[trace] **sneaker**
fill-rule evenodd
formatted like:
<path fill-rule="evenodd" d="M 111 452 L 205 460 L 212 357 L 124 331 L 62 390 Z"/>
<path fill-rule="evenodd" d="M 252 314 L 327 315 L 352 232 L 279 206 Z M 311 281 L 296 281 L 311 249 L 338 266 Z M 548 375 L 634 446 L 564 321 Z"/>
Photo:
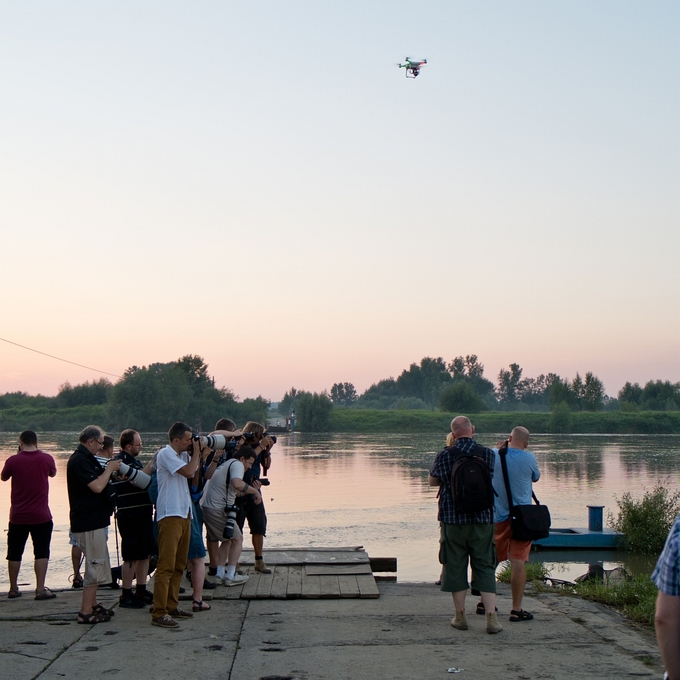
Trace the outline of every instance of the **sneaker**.
<path fill-rule="evenodd" d="M 255 564 L 254 568 L 258 573 L 269 574 L 273 571 L 265 564 L 263 560 L 255 560 Z"/>
<path fill-rule="evenodd" d="M 486 632 L 489 634 L 494 634 L 498 633 L 502 631 L 502 627 L 498 621 L 497 614 L 494 610 L 494 612 L 486 614 Z"/>
<path fill-rule="evenodd" d="M 243 575 L 235 574 L 234 578 L 229 579 L 225 576 L 223 580 L 223 585 L 229 587 L 233 586 L 242 585 L 247 582 L 249 578 L 247 575 Z"/>
<path fill-rule="evenodd" d="M 217 588 L 217 584 L 206 579 L 204 579 L 204 584 L 203 586 L 204 590 L 212 590 L 216 588 Z"/>
<path fill-rule="evenodd" d="M 451 621 L 451 626 L 459 630 L 468 630 L 468 625 L 465 612 L 464 610 L 460 612 L 456 611 L 455 616 Z"/>
<path fill-rule="evenodd" d="M 171 618 L 182 619 L 190 619 L 194 617 L 193 613 L 177 608 L 169 614 Z"/>
<path fill-rule="evenodd" d="M 132 595 L 134 596 L 119 597 L 119 607 L 123 608 L 138 609 L 145 608 L 147 604 L 143 598 Z"/>
<path fill-rule="evenodd" d="M 152 625 L 161 627 L 169 629 L 174 629 L 179 627 L 179 624 L 172 618 L 168 615 L 165 615 L 159 618 L 152 619 Z"/>
<path fill-rule="evenodd" d="M 135 594 L 135 597 L 137 597 L 143 600 L 146 605 L 154 604 L 153 603 L 153 598 L 154 600 L 153 592 L 148 590 L 145 590 L 143 594 Z"/>

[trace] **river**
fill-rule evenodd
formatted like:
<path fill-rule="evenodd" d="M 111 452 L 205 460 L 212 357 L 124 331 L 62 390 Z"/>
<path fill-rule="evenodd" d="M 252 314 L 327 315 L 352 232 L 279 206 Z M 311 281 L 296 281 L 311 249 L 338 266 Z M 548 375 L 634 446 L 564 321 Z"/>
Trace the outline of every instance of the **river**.
<path fill-rule="evenodd" d="M 427 434 L 357 435 L 296 433 L 281 436 L 273 451 L 270 486 L 263 489 L 269 522 L 265 548 L 293 546 L 364 546 L 372 557 L 397 557 L 399 581 L 433 581 L 438 577 L 437 546 L 438 536 L 436 490 L 427 485 L 427 473 L 434 457 L 443 444 L 444 436 Z M 534 487 L 538 498 L 550 508 L 554 527 L 582 527 L 587 525 L 587 505 L 605 505 L 605 513 L 617 513 L 616 498 L 628 491 L 637 497 L 661 480 L 673 491 L 680 489 L 680 435 L 534 435 L 529 448 L 536 454 L 542 478 Z M 68 537 L 68 504 L 65 475 L 67 459 L 78 441 L 75 433 L 40 433 L 40 448 L 56 457 L 58 474 L 51 482 L 50 503 L 55 525 L 47 585 L 65 587 L 71 570 Z M 571 579 L 587 570 L 587 561 L 598 556 L 575 553 L 561 555 L 558 562 L 548 563 L 555 577 Z M 620 553 L 607 552 L 598 558 L 605 560 L 605 569 L 622 564 L 632 571 L 645 570 L 649 564 Z M 17 434 L 0 433 L 0 464 L 16 451 Z M 166 439 L 162 433 L 145 433 L 142 459 L 148 458 Z M 33 584 L 30 538 L 19 583 Z M 10 483 L 0 485 L 0 516 L 8 517 Z M 117 563 L 115 534 L 112 530 L 109 541 L 113 564 Z M 483 434 L 477 438 L 483 445 L 493 445 L 498 437 Z M 0 569 L 0 590 L 7 587 L 7 571 Z M 6 550 L 6 529 L 0 537 L 0 549 Z M 531 559 L 541 559 L 541 552 L 534 553 Z"/>

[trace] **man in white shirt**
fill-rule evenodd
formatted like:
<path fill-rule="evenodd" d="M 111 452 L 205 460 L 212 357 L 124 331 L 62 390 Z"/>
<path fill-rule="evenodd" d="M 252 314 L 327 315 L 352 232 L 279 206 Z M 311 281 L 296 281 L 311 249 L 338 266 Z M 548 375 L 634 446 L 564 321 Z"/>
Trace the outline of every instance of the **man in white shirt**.
<path fill-rule="evenodd" d="M 244 473 L 251 468 L 256 457 L 255 451 L 249 445 L 244 445 L 236 452 L 236 458 L 229 459 L 217 468 L 206 485 L 201 502 L 201 506 L 208 535 L 208 540 L 213 543 L 219 542 L 216 582 L 221 582 L 226 586 L 240 585 L 248 581 L 248 576 L 235 574 L 242 547 L 243 537 L 239 525 L 235 521 L 236 508 L 235 503 L 237 492 L 243 495 L 249 494 L 254 496 L 254 503 L 259 504 L 263 501 L 260 492 L 243 480 Z M 224 532 L 228 519 L 229 510 L 231 510 L 230 526 L 234 528 L 232 537 L 225 540 Z"/>
<path fill-rule="evenodd" d="M 175 619 L 191 619 L 194 614 L 178 609 L 178 602 L 180 583 L 187 560 L 191 531 L 192 504 L 187 480 L 193 478 L 200 463 L 201 447 L 199 441 L 193 440 L 191 427 L 181 422 L 175 422 L 168 432 L 169 444 L 157 452 L 155 462 L 158 486 L 158 496 L 156 504 L 156 517 L 158 525 L 158 560 L 154 581 L 154 603 L 152 613 L 152 625 L 172 629 L 179 625 Z M 187 451 L 193 452 L 190 459 Z"/>

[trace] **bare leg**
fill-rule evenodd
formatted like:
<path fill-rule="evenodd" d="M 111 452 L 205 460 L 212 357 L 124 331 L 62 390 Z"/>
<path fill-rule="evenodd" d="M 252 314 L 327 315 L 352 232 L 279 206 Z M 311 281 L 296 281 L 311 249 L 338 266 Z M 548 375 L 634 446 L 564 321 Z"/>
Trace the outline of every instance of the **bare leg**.
<path fill-rule="evenodd" d="M 209 564 L 210 568 L 215 569 L 218 565 L 218 554 L 219 542 L 207 540 L 207 548 L 209 559 Z"/>
<path fill-rule="evenodd" d="M 241 536 L 238 538 L 234 538 L 229 541 L 228 556 L 228 565 L 236 567 L 242 551 L 243 537 Z"/>
<path fill-rule="evenodd" d="M 10 584 L 10 590 L 18 591 L 18 576 L 21 564 L 21 561 L 8 561 L 8 569 Z"/>
<path fill-rule="evenodd" d="M 36 590 L 42 593 L 45 588 L 45 582 L 46 574 L 48 566 L 48 558 L 41 558 L 35 560 L 34 567 L 36 578 Z"/>
<path fill-rule="evenodd" d="M 135 572 L 135 566 L 138 562 L 131 562 L 127 561 L 123 563 L 121 571 L 122 575 L 122 588 L 128 590 L 132 588 L 132 583 Z"/>
<path fill-rule="evenodd" d="M 93 608 L 97 601 L 97 593 L 98 585 L 93 586 L 88 586 L 83 588 L 80 613 L 87 615 L 92 613 Z"/>
<path fill-rule="evenodd" d="M 484 604 L 486 613 L 494 613 L 496 605 L 496 594 L 487 592 L 481 592 L 481 599 Z"/>
<path fill-rule="evenodd" d="M 205 574 L 205 557 L 190 559 L 189 564 L 191 570 L 191 574 L 193 590 L 193 600 L 197 602 L 202 602 Z"/>
<path fill-rule="evenodd" d="M 252 534 L 251 538 L 255 556 L 263 556 L 263 546 L 264 536 L 257 534 Z"/>
<path fill-rule="evenodd" d="M 71 555 L 73 570 L 73 574 L 74 580 L 78 579 L 82 579 L 80 572 L 80 567 L 82 562 L 83 554 L 82 550 L 77 546 L 72 546 L 71 551 Z"/>
<path fill-rule="evenodd" d="M 136 585 L 139 586 L 146 585 L 147 580 L 148 576 L 149 566 L 149 558 L 142 560 L 138 560 L 133 563 L 134 567 Z"/>
<path fill-rule="evenodd" d="M 522 602 L 526 581 L 526 568 L 523 560 L 511 559 L 511 583 L 512 603 L 513 601 L 512 609 L 516 611 L 520 611 L 522 607 Z"/>
<path fill-rule="evenodd" d="M 454 607 L 456 612 L 460 612 L 464 611 L 465 607 L 465 601 L 467 590 L 462 591 L 454 592 L 453 591 L 452 596 Z"/>

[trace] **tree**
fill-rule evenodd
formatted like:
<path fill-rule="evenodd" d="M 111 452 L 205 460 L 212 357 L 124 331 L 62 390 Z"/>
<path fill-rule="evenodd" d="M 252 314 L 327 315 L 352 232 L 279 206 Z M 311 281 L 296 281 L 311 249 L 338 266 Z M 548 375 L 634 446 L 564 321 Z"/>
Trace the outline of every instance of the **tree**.
<path fill-rule="evenodd" d="M 487 407 L 483 400 L 478 396 L 470 384 L 462 379 L 450 385 L 443 390 L 439 399 L 439 409 L 446 412 L 467 414 L 470 413 L 477 413 L 487 410 Z"/>
<path fill-rule="evenodd" d="M 585 376 L 583 387 L 583 398 L 582 403 L 584 410 L 591 411 L 601 411 L 604 407 L 604 403 L 605 391 L 603 382 L 596 377 L 592 372 L 587 372 Z"/>
<path fill-rule="evenodd" d="M 305 432 L 327 432 L 330 428 L 330 418 L 333 407 L 331 400 L 325 392 L 319 393 L 306 393 L 301 396 L 299 403 L 299 407 L 297 412 L 299 429 Z"/>
<path fill-rule="evenodd" d="M 109 392 L 113 386 L 111 382 L 106 378 L 102 378 L 96 381 L 79 384 L 74 387 L 68 382 L 61 385 L 56 399 L 58 407 L 67 408 L 85 405 L 96 405 L 106 403 Z"/>
<path fill-rule="evenodd" d="M 522 369 L 518 364 L 514 363 L 509 366 L 510 370 L 501 369 L 498 376 L 498 383 L 497 394 L 499 402 L 505 405 L 510 405 L 518 401 L 521 393 Z"/>
<path fill-rule="evenodd" d="M 290 415 L 293 411 L 297 412 L 299 407 L 299 403 L 302 396 L 310 392 L 300 391 L 293 387 L 291 387 L 290 391 L 286 392 L 279 403 L 278 412 L 284 416 Z"/>
<path fill-rule="evenodd" d="M 680 409 L 680 383 L 673 384 L 669 381 L 656 380 L 647 382 L 642 391 L 640 402 L 641 409 L 646 410 L 676 410 Z"/>
<path fill-rule="evenodd" d="M 357 400 L 357 395 L 356 390 L 353 384 L 348 382 L 343 383 L 336 383 L 332 386 L 330 394 L 333 404 L 337 406 L 343 406 L 348 407 L 354 405 Z"/>
<path fill-rule="evenodd" d="M 494 390 L 494 386 L 492 382 L 484 377 L 484 366 L 478 360 L 477 355 L 469 355 L 455 357 L 448 365 L 448 369 L 454 381 L 464 381 L 469 384 L 476 394 L 487 402 L 495 403 Z"/>
<path fill-rule="evenodd" d="M 634 408 L 639 406 L 642 399 L 642 395 L 643 391 L 641 386 L 637 383 L 631 384 L 630 382 L 626 382 L 624 386 L 619 391 L 617 397 L 624 410 L 631 410 Z"/>
<path fill-rule="evenodd" d="M 396 380 L 396 385 L 399 396 L 404 397 L 418 397 L 431 406 L 435 406 L 444 387 L 452 382 L 452 378 L 442 357 L 434 358 L 426 357 L 420 360 L 420 364 L 412 363 L 408 370 L 404 370 Z"/>

